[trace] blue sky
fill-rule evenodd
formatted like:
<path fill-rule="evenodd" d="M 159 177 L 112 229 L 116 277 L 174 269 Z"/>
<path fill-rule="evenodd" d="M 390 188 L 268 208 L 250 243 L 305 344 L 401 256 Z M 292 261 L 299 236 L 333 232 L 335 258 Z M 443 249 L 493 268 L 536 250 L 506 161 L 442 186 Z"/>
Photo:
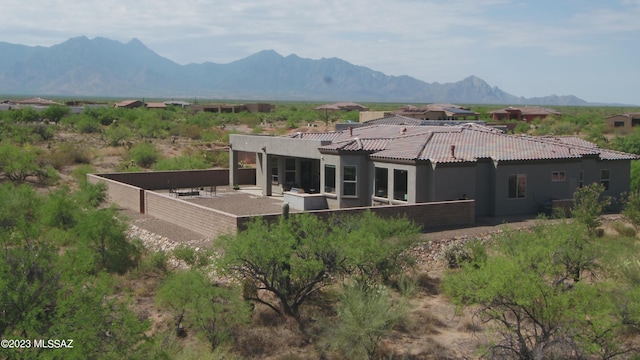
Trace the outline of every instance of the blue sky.
<path fill-rule="evenodd" d="M 518 96 L 574 95 L 591 102 L 640 104 L 640 0 L 303 0 L 183 0 L 179 2 L 163 0 L 3 0 L 0 13 L 0 41 L 18 44 L 51 46 L 76 36 L 103 37 L 124 42 L 136 37 L 160 55 L 181 64 L 211 62 L 226 63 L 243 58 L 262 50 L 273 49 L 285 56 L 291 54 L 313 59 L 335 57 L 391 75 L 408 75 L 427 82 L 453 82 L 475 75 L 511 94 Z"/>

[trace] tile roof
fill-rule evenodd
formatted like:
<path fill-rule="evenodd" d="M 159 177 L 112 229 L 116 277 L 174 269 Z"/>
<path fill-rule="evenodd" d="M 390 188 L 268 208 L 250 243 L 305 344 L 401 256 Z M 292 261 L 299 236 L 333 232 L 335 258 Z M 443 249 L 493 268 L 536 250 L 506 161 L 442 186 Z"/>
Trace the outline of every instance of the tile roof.
<path fill-rule="evenodd" d="M 512 111 L 518 111 L 524 115 L 561 115 L 562 113 L 558 111 L 552 109 L 532 106 L 527 106 L 523 107 L 509 107 L 492 111 L 491 110 L 490 114 L 505 114 Z"/>
<path fill-rule="evenodd" d="M 575 137 L 537 137 L 522 135 L 509 135 L 490 127 L 470 123 L 454 126 L 372 125 L 325 133 L 299 133 L 288 136 L 295 138 L 331 141 L 331 143 L 318 149 L 322 152 L 340 151 L 344 152 L 359 151 L 369 152 L 372 159 L 402 160 L 414 161 L 426 160 L 436 163 L 474 162 L 480 159 L 491 159 L 495 161 L 517 161 L 551 159 L 575 159 L 587 156 L 597 157 L 601 160 L 630 160 L 640 158 L 636 155 L 600 148 L 594 144 Z"/>

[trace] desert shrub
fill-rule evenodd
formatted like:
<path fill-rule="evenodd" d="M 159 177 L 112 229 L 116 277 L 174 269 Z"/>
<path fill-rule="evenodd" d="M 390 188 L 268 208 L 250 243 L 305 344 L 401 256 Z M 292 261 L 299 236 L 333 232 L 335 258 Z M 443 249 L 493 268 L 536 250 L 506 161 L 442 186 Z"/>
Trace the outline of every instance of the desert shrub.
<path fill-rule="evenodd" d="M 116 146 L 120 145 L 124 142 L 128 141 L 133 135 L 133 133 L 129 127 L 117 124 L 113 124 L 105 129 L 105 135 L 107 143 L 111 146 Z"/>
<path fill-rule="evenodd" d="M 212 350 L 222 345 L 233 341 L 233 333 L 236 328 L 248 322 L 250 313 L 249 308 L 245 302 L 241 300 L 237 289 L 214 285 L 203 273 L 194 270 L 172 274 L 164 281 L 157 292 L 157 302 L 162 306 L 172 309 L 178 320 L 176 329 L 177 333 L 182 333 L 182 323 L 188 329 L 197 330 L 201 336 L 207 340 Z"/>
<path fill-rule="evenodd" d="M 607 206 L 611 204 L 611 198 L 601 196 L 604 191 L 604 185 L 594 183 L 577 189 L 573 197 L 573 207 L 571 210 L 571 216 L 580 223 L 584 224 L 591 233 L 595 232 L 596 228 L 601 225 L 600 217 Z"/>
<path fill-rule="evenodd" d="M 387 287 L 375 286 L 371 287 L 363 283 L 357 282 L 344 287 L 337 309 L 337 323 L 330 328 L 330 333 L 328 337 L 329 349 L 339 352 L 350 359 L 374 358 L 381 339 L 389 333 L 393 327 L 404 319 L 406 315 L 406 304 L 394 302 Z"/>
<path fill-rule="evenodd" d="M 55 133 L 54 128 L 53 126 L 44 124 L 37 124 L 31 127 L 32 132 L 40 137 L 43 141 L 49 140 L 53 137 Z"/>
<path fill-rule="evenodd" d="M 83 117 L 75 123 L 76 130 L 81 133 L 99 133 L 101 130 L 101 125 L 99 121 L 95 119 L 88 117 Z"/>
<path fill-rule="evenodd" d="M 628 220 L 632 223 L 634 227 L 638 228 L 640 225 L 640 191 L 635 190 L 628 194 L 625 194 L 625 198 L 623 202 L 623 209 L 622 213 L 625 217 Z"/>
<path fill-rule="evenodd" d="M 55 169 L 59 169 L 65 166 L 75 164 L 89 164 L 91 160 L 91 155 L 88 149 L 84 146 L 75 142 L 66 142 L 61 144 L 58 148 L 53 149 L 48 156 L 48 161 Z"/>
<path fill-rule="evenodd" d="M 635 237 L 636 235 L 636 229 L 633 227 L 628 226 L 625 224 L 621 222 L 612 222 L 611 226 L 619 235 L 627 237 Z"/>
<path fill-rule="evenodd" d="M 42 151 L 38 148 L 26 145 L 24 146 L 16 145 L 6 141 L 0 142 L 0 170 L 11 181 L 20 183 L 25 181 L 30 176 L 46 175 L 47 173 L 42 173 L 43 169 L 38 161 L 42 154 Z"/>
<path fill-rule="evenodd" d="M 418 281 L 419 281 L 418 277 L 412 276 L 405 274 L 403 274 L 398 277 L 397 284 L 398 289 L 403 297 L 411 298 L 416 296 L 418 292 L 419 288 Z"/>
<path fill-rule="evenodd" d="M 202 129 L 198 126 L 194 124 L 185 124 L 183 123 L 178 125 L 178 126 L 171 130 L 171 133 L 177 135 L 189 138 L 195 140 L 197 140 L 201 138 Z"/>
<path fill-rule="evenodd" d="M 579 127 L 576 125 L 569 122 L 563 121 L 554 124 L 550 127 L 549 132 L 550 135 L 571 135 L 575 134 L 579 132 Z"/>
<path fill-rule="evenodd" d="M 128 158 L 136 164 L 142 167 L 147 168 L 151 167 L 160 157 L 160 153 L 158 149 L 151 143 L 143 142 L 144 143 L 139 143 L 132 147 L 128 152 Z"/>
<path fill-rule="evenodd" d="M 187 245 L 181 244 L 176 247 L 172 252 L 173 256 L 178 260 L 182 261 L 191 267 L 202 267 L 207 266 L 210 262 L 210 254 L 206 251 L 202 250 L 197 252 L 194 247 Z"/>
<path fill-rule="evenodd" d="M 210 165 L 212 167 L 216 167 L 229 168 L 229 151 L 212 151 L 206 153 L 206 160 Z"/>
<path fill-rule="evenodd" d="M 445 248 L 441 254 L 441 256 L 446 262 L 449 268 L 458 268 L 465 264 L 474 264 L 474 266 L 478 266 L 486 260 L 487 256 L 486 251 L 480 240 L 473 240 L 466 243 L 452 243 Z"/>

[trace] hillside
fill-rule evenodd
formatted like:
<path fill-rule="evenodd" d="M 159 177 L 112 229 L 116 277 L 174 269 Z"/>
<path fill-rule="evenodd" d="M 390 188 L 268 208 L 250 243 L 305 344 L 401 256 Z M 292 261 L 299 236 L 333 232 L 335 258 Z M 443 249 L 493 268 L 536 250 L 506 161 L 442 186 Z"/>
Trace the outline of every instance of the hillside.
<path fill-rule="evenodd" d="M 318 101 L 371 101 L 394 102 L 498 104 L 587 105 L 585 101 L 573 96 L 551 96 L 527 99 L 507 93 L 475 76 L 451 83 L 428 83 L 409 76 L 392 76 L 336 58 L 306 59 L 293 54 L 285 57 L 272 50 L 264 50 L 245 58 L 226 64 L 207 63 L 181 65 L 159 55 L 136 39 L 123 43 L 105 38 L 76 37 L 50 47 L 32 47 L 0 42 L 0 93 L 14 95 L 99 96 L 106 97 L 164 97 L 283 100 Z"/>

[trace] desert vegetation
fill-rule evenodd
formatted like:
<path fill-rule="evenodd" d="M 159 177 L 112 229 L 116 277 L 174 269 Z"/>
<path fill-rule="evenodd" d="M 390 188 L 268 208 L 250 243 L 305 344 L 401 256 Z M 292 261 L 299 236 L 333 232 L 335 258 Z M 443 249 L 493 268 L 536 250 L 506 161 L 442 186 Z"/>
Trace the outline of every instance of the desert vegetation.
<path fill-rule="evenodd" d="M 257 220 L 246 231 L 216 239 L 212 248 L 178 247 L 170 251 L 151 251 L 129 235 L 127 218 L 105 202 L 105 188 L 87 183 L 85 173 L 95 171 L 139 171 L 227 167 L 227 136 L 233 132 L 283 134 L 290 130 L 307 131 L 325 127 L 325 115 L 311 109 L 318 104 L 282 103 L 271 114 L 192 114 L 174 106 L 165 111 L 141 109 L 86 108 L 81 114 L 69 114 L 63 106 L 39 113 L 31 109 L 0 112 L 0 332 L 2 339 L 73 339 L 73 349 L 0 349 L 0 358 L 25 358 L 296 359 L 435 359 L 478 358 L 523 359 L 554 358 L 595 359 L 636 359 L 640 357 L 640 247 L 636 231 L 640 223 L 640 166 L 633 164 L 633 188 L 620 205 L 622 213 L 615 222 L 606 223 L 601 216 L 609 204 L 598 185 L 586 186 L 576 193 L 570 220 L 559 213 L 554 221 L 542 219 L 530 230 L 506 228 L 498 234 L 467 239 L 445 249 L 435 260 L 418 256 L 428 249 L 427 235 L 404 218 L 380 219 L 367 212 L 358 217 L 321 219 L 303 213 L 270 223 Z M 517 126 L 514 131 L 535 134 L 577 135 L 606 147 L 640 154 L 639 133 L 616 133 L 605 129 L 603 118 L 626 110 L 615 108 L 560 108 L 565 116 Z M 392 104 L 368 105 L 371 109 L 390 110 L 398 107 Z M 492 108 L 482 106 L 477 110 L 486 115 Z M 355 112 L 340 117 L 355 120 Z"/>

